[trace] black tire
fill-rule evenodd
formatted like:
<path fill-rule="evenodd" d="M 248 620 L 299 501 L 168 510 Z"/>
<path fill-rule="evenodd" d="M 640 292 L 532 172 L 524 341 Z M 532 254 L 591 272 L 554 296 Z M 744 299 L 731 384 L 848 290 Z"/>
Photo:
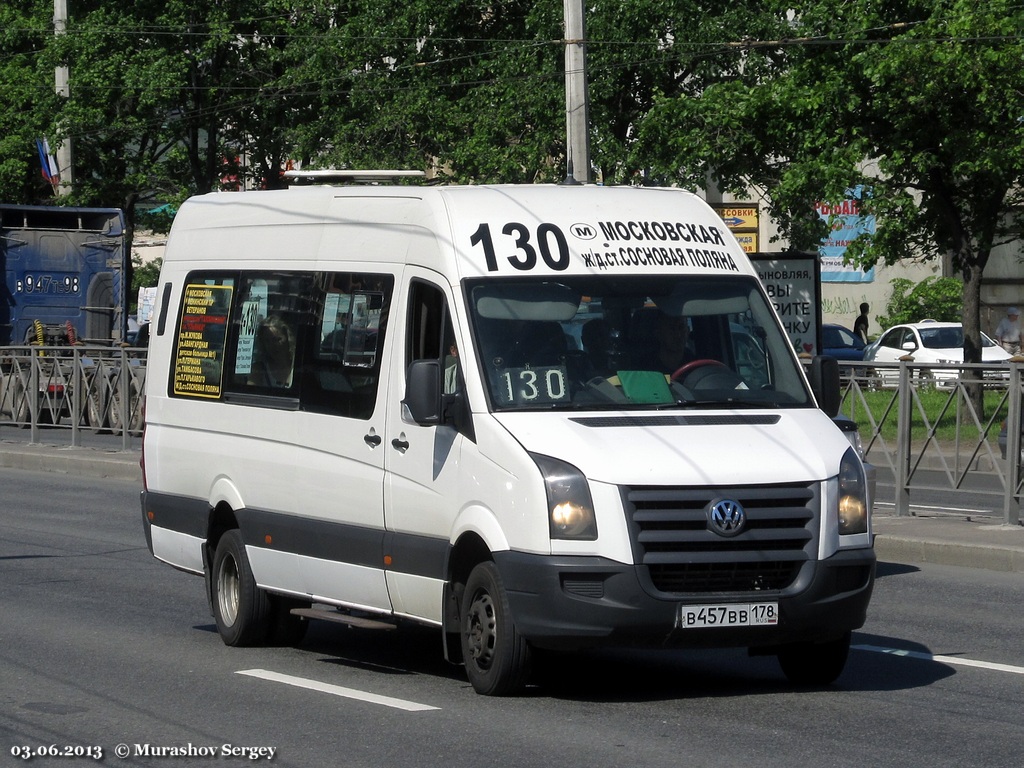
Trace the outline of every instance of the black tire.
<path fill-rule="evenodd" d="M 120 382 L 111 382 L 108 404 L 107 415 L 107 422 L 109 426 L 110 432 L 116 435 L 122 432 L 124 423 L 122 411 L 123 405 L 124 395 L 120 388 Z M 131 414 L 129 414 L 129 419 L 131 418 Z"/>
<path fill-rule="evenodd" d="M 95 379 L 87 384 L 83 404 L 84 418 L 85 422 L 97 435 L 106 432 L 107 420 L 104 406 L 107 396 L 106 387 L 100 379 Z"/>
<path fill-rule="evenodd" d="M 113 383 L 111 388 L 109 410 L 109 424 L 111 432 L 119 435 L 123 430 L 123 419 L 122 408 L 125 395 L 117 383 Z M 138 385 L 132 380 L 129 385 L 128 420 L 128 431 L 137 431 L 142 429 L 141 409 L 139 405 L 139 394 Z"/>
<path fill-rule="evenodd" d="M 851 643 L 851 633 L 848 632 L 836 640 L 820 643 L 802 643 L 789 646 L 779 652 L 778 659 L 781 667 L 788 680 L 795 685 L 821 687 L 830 685 L 839 677 L 845 667 Z"/>
<path fill-rule="evenodd" d="M 218 631 L 224 643 L 229 646 L 246 646 L 259 645 L 266 642 L 272 628 L 273 618 L 269 597 L 265 591 L 257 587 L 249 565 L 241 535 L 237 529 L 232 529 L 223 534 L 217 546 L 213 562 L 212 583 L 213 608 Z"/>
<path fill-rule="evenodd" d="M 95 434 L 101 434 L 106 432 L 107 423 L 104 408 L 98 400 L 102 395 L 91 394 L 87 397 L 85 408 L 86 422 Z"/>
<path fill-rule="evenodd" d="M 17 422 L 21 428 L 29 428 L 31 425 L 31 405 L 29 401 L 28 389 L 22 383 L 20 379 L 15 376 L 12 381 L 11 405 L 12 421 Z"/>
<path fill-rule="evenodd" d="M 501 578 L 493 562 L 485 561 L 475 567 L 468 578 L 460 610 L 460 633 L 463 656 L 468 678 L 476 692 L 483 695 L 500 696 L 514 693 L 525 687 L 530 671 L 532 657 L 529 645 L 516 629 Z"/>

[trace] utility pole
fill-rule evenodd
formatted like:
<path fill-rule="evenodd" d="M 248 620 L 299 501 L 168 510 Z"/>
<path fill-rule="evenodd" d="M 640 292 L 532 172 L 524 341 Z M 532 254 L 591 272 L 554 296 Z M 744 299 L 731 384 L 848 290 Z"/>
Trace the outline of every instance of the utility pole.
<path fill-rule="evenodd" d="M 565 47 L 566 120 L 567 140 L 567 181 L 574 180 L 580 183 L 588 183 L 590 178 L 589 122 L 585 47 L 584 0 L 564 0 Z"/>
<path fill-rule="evenodd" d="M 57 191 L 57 195 L 68 195 L 72 189 L 73 177 L 71 143 L 70 137 L 65 137 L 56 149 L 56 158 L 60 182 Z M 54 21 L 55 35 L 59 36 L 65 33 L 67 21 L 67 0 L 54 0 Z M 55 68 L 55 83 L 56 93 L 65 98 L 70 97 L 69 74 L 68 66 L 60 65 Z"/>

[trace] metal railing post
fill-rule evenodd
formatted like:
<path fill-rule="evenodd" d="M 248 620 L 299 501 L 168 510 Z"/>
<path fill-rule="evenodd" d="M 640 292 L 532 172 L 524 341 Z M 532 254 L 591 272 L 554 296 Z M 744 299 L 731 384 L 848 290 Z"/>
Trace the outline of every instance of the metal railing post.
<path fill-rule="evenodd" d="M 73 367 L 71 381 L 70 405 L 71 419 L 71 445 L 78 448 L 81 444 L 81 434 L 80 425 L 82 421 L 82 409 L 83 401 L 81 396 L 84 391 L 84 373 L 82 369 L 80 350 L 77 346 L 72 346 L 72 363 Z"/>
<path fill-rule="evenodd" d="M 895 478 L 895 511 L 897 516 L 910 516 L 910 495 L 909 484 L 911 443 L 910 438 L 912 402 L 911 394 L 910 369 L 907 361 L 901 361 L 899 370 L 897 417 L 897 449 Z"/>
<path fill-rule="evenodd" d="M 130 379 L 131 375 L 128 369 L 128 358 L 126 348 L 122 347 L 120 351 L 120 365 L 118 379 L 118 384 L 121 394 L 119 405 L 121 416 L 121 426 L 122 450 L 128 451 L 129 445 L 129 431 L 131 404 L 130 399 Z"/>
<path fill-rule="evenodd" d="M 42 351 L 36 348 L 30 348 L 30 361 L 29 384 L 26 393 L 27 402 L 29 407 L 30 433 L 30 443 L 39 443 L 39 407 L 40 393 L 39 388 L 41 373 L 41 359 Z"/>
<path fill-rule="evenodd" d="M 1013 362 L 1010 367 L 1006 440 L 1006 475 L 1007 479 L 1003 506 L 1004 520 L 1007 525 L 1018 525 L 1020 520 L 1020 501 L 1017 495 L 1021 472 L 1021 408 L 1022 404 L 1021 381 L 1021 364 Z"/>

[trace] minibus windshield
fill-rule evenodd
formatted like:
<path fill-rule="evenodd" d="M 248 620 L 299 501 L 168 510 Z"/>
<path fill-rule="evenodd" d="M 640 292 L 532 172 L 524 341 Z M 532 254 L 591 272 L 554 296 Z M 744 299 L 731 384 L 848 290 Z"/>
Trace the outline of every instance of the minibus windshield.
<path fill-rule="evenodd" d="M 557 280 L 532 279 L 469 281 L 466 286 L 477 357 L 493 410 L 751 407 L 806 407 L 813 404 L 790 344 L 753 276 L 707 278 L 658 275 L 608 278 L 566 276 Z"/>

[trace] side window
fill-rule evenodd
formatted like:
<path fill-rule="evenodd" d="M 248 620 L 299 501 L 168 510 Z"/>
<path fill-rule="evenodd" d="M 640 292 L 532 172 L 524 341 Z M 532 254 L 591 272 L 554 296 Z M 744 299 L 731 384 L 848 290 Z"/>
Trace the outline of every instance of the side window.
<path fill-rule="evenodd" d="M 187 277 L 183 291 L 174 346 L 174 356 L 169 385 L 170 394 L 174 396 L 219 399 L 223 394 L 226 359 L 228 355 L 227 334 L 236 282 L 233 276 L 210 274 L 192 274 Z"/>
<path fill-rule="evenodd" d="M 187 280 L 182 304 L 170 387 L 173 395 L 228 400 L 259 406 L 292 408 L 369 420 L 376 404 L 384 339 L 394 280 L 391 275 L 357 273 L 265 272 L 225 274 L 192 274 Z"/>
<path fill-rule="evenodd" d="M 301 377 L 301 357 L 298 353 L 300 342 L 308 333 L 314 275 L 310 273 L 246 273 L 240 278 L 236 300 L 237 311 L 232 321 L 231 346 L 233 358 L 229 379 L 231 391 L 238 392 L 298 396 Z"/>
<path fill-rule="evenodd" d="M 383 348 L 394 281 L 391 275 L 364 273 L 325 273 L 318 276 L 316 291 L 316 308 L 307 349 L 310 363 L 302 393 L 302 408 L 312 411 L 365 419 L 372 416 L 377 397 Z"/>
<path fill-rule="evenodd" d="M 406 366 L 415 360 L 431 359 L 440 361 L 444 374 L 444 392 L 449 395 L 461 387 L 461 372 L 458 349 L 450 316 L 443 292 L 437 287 L 424 282 L 416 281 L 411 285 L 409 312 L 409 326 L 407 338 Z"/>
<path fill-rule="evenodd" d="M 902 332 L 898 330 L 887 333 L 880 343 L 881 346 L 883 346 L 895 349 L 899 349 L 902 341 Z"/>

